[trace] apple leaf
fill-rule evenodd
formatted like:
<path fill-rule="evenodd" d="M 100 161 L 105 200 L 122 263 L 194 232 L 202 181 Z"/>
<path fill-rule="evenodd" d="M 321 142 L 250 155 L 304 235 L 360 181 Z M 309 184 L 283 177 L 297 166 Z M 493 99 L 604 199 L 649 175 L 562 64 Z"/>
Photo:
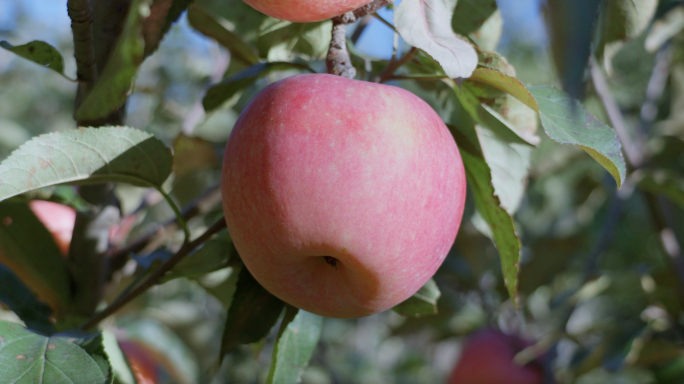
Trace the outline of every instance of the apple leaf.
<path fill-rule="evenodd" d="M 498 250 L 505 284 L 511 298 L 517 306 L 519 305 L 518 290 L 518 282 L 519 264 L 522 247 L 520 240 L 517 235 L 514 221 L 507 211 L 503 208 L 493 186 L 492 173 L 483 153 L 473 120 L 469 118 L 465 111 L 461 111 L 457 123 L 448 126 L 458 145 L 465 169 L 468 186 L 472 193 L 476 209 L 488 225 L 491 232 L 491 237 Z"/>
<path fill-rule="evenodd" d="M 441 295 L 441 293 L 437 285 L 433 279 L 430 279 L 421 289 L 408 299 L 392 308 L 392 310 L 401 315 L 407 317 L 419 317 L 429 315 L 434 315 L 438 313 L 437 301 Z"/>
<path fill-rule="evenodd" d="M 274 348 L 272 361 L 267 383 L 271 384 L 278 383 L 298 383 L 320 339 L 323 321 L 322 317 L 288 305 Z"/>
<path fill-rule="evenodd" d="M 230 351 L 238 345 L 253 343 L 265 337 L 269 331 L 275 324 L 283 309 L 284 303 L 261 286 L 246 268 L 242 268 L 237 284 L 237 288 L 230 306 L 222 339 L 220 354 L 221 359 Z"/>
<path fill-rule="evenodd" d="M 586 111 L 581 104 L 559 89 L 549 86 L 530 88 L 530 92 L 536 100 L 539 106 L 538 111 L 544 128 L 549 137 L 559 143 L 577 145 L 588 153 L 606 169 L 616 180 L 619 189 L 626 178 L 626 167 L 621 150 L 621 146 L 614 129 L 604 124 Z"/>
<path fill-rule="evenodd" d="M 307 66 L 302 64 L 283 62 L 270 62 L 268 63 L 260 63 L 252 66 L 241 72 L 222 81 L 208 90 L 203 100 L 203 104 L 205 111 L 209 112 L 219 107 L 225 102 L 239 92 L 254 84 L 257 80 L 276 70 L 295 69 L 301 69 L 316 73 L 312 69 Z"/>
<path fill-rule="evenodd" d="M 658 7 L 658 0 L 613 0 L 611 1 L 603 2 L 597 27 L 598 35 L 596 50 L 602 52 L 612 43 L 618 42 L 620 47 L 624 41 L 637 37 L 647 28 L 654 16 Z"/>
<path fill-rule="evenodd" d="M 107 63 L 96 84 L 84 99 L 76 111 L 74 116 L 77 121 L 91 121 L 103 118 L 124 105 L 130 93 L 138 68 L 144 59 L 145 49 L 145 43 L 143 39 L 143 27 L 144 17 L 151 12 L 145 0 L 132 0 L 129 7 L 130 10 L 118 41 L 110 55 Z"/>
<path fill-rule="evenodd" d="M 0 47 L 10 51 L 25 59 L 29 60 L 42 66 L 51 69 L 71 81 L 77 81 L 68 77 L 64 72 L 64 63 L 62 55 L 56 48 L 45 42 L 36 40 L 20 46 L 14 46 L 5 41 L 0 41 Z"/>
<path fill-rule="evenodd" d="M 467 35 L 481 49 L 490 50 L 494 50 L 497 46 L 501 36 L 503 27 L 503 20 L 499 11 L 495 0 L 458 0 L 451 22 L 453 30 L 460 35 Z"/>
<path fill-rule="evenodd" d="M 537 102 L 528 89 L 518 80 L 512 76 L 495 69 L 489 68 L 477 68 L 473 73 L 469 80 L 472 80 L 488 84 L 505 92 L 513 96 L 535 111 L 540 110 Z M 502 59 L 498 55 L 494 56 L 489 55 L 485 59 L 489 65 L 502 65 L 497 63 Z"/>
<path fill-rule="evenodd" d="M 331 37 L 330 31 L 332 27 L 332 21 L 329 20 L 320 22 L 310 23 L 294 23 L 287 21 L 269 18 L 264 21 L 260 28 L 257 44 L 261 56 L 267 58 L 269 62 L 280 61 L 288 61 L 292 59 L 292 52 L 297 52 L 312 58 L 324 58 L 328 51 L 330 43 Z"/>
<path fill-rule="evenodd" d="M 403 39 L 409 44 L 424 51 L 440 63 L 447 75 L 452 78 L 469 78 L 477 66 L 478 56 L 472 45 L 456 35 L 452 30 L 451 19 L 456 4 L 456 0 L 404 0 L 395 8 L 394 15 L 395 27 Z"/>
<path fill-rule="evenodd" d="M 102 331 L 103 339 L 103 344 L 105 351 L 109 358 L 116 384 L 137 384 L 134 375 L 134 373 L 129 364 L 126 357 L 120 347 L 115 334 L 109 330 Z"/>
<path fill-rule="evenodd" d="M 87 184 L 107 182 L 122 182 L 137 186 L 161 188 L 162 183 L 170 176 L 173 159 L 170 151 L 162 142 L 146 132 L 127 127 L 108 127 L 104 128 L 82 128 L 41 135 L 26 143 L 0 164 L 0 201 L 34 189 L 60 184 Z"/>
<path fill-rule="evenodd" d="M 74 337 L 63 335 L 44 336 L 33 332 L 15 323 L 0 320 L 0 367 L 0 382 L 17 384 L 42 383 L 97 384 L 109 384 L 113 382 L 113 378 L 107 356 L 102 345 L 102 334 L 84 337 Z"/>
<path fill-rule="evenodd" d="M 214 39 L 220 44 L 229 50 L 232 58 L 239 60 L 250 66 L 259 62 L 259 58 L 249 45 L 243 42 L 242 38 L 224 26 L 221 22 L 222 19 L 217 19 L 216 15 L 208 12 L 198 5 L 194 4 L 189 7 L 187 17 L 191 26 L 203 34 Z"/>
<path fill-rule="evenodd" d="M 658 194 L 664 196 L 684 210 L 684 176 L 675 173 L 671 171 L 663 170 L 641 170 L 633 175 L 637 181 L 637 185 L 643 190 Z"/>
<path fill-rule="evenodd" d="M 236 292 L 238 279 L 241 271 L 244 266 L 239 263 L 234 263 L 236 264 L 229 267 L 201 277 L 192 279 L 206 291 L 220 301 L 225 308 L 230 308 Z"/>
<path fill-rule="evenodd" d="M 32 291 L 7 267 L 0 262 L 0 302 L 4 303 L 11 310 L 31 329 L 44 334 L 52 334 L 54 331 L 54 327 L 50 320 L 52 313 L 51 308 L 46 304 L 38 299 Z"/>
<path fill-rule="evenodd" d="M 232 242 L 228 236 L 218 236 L 206 242 L 199 250 L 198 250 L 178 263 L 169 273 L 167 273 L 161 281 L 164 282 L 183 277 L 193 279 L 218 270 L 229 267 L 229 263 L 234 262 L 238 257 L 237 251 Z"/>
<path fill-rule="evenodd" d="M 70 285 L 71 281 L 68 266 L 47 229 L 37 218 L 26 203 L 2 202 L 0 206 L 0 243 L 2 247 L 0 254 L 0 262 L 8 267 L 43 300 L 55 308 L 64 308 L 70 303 L 71 293 Z"/>

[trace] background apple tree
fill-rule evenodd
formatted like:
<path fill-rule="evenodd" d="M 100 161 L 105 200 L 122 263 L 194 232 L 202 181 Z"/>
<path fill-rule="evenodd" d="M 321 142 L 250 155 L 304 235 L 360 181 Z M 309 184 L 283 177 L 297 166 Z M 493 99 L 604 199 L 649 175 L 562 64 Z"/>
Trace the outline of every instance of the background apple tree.
<path fill-rule="evenodd" d="M 62 2 L 6 0 L 0 2 L 0 242 L 0 382 L 97 383 L 429 383 L 445 382 L 456 363 L 468 334 L 488 326 L 532 340 L 515 351 L 515 363 L 540 368 L 546 383 L 680 383 L 684 381 L 684 36 L 684 4 L 674 0 L 597 0 L 499 1 L 502 10 L 528 7 L 530 15 L 543 8 L 548 46 L 535 45 L 505 24 L 495 0 L 429 0 L 377 1 L 384 7 L 347 25 L 347 44 L 356 79 L 393 85 L 409 90 L 429 103 L 449 127 L 459 147 L 467 173 L 468 195 L 463 223 L 452 250 L 437 274 L 414 297 L 384 313 L 355 320 L 325 319 L 286 305 L 263 289 L 246 271 L 225 229 L 219 187 L 223 149 L 234 122 L 249 100 L 269 83 L 300 73 L 325 73 L 334 20 L 302 24 L 269 18 L 237 0 L 70 0 Z M 60 203 L 75 211 L 75 225 L 64 255 L 33 203 L 42 200 Z M 482 358 L 481 370 L 492 370 Z"/>

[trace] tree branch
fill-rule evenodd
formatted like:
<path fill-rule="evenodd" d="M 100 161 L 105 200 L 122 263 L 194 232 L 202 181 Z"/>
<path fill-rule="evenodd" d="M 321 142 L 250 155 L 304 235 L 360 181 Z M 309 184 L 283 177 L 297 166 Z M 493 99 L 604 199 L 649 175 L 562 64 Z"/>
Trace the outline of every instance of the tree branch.
<path fill-rule="evenodd" d="M 382 83 L 392 79 L 399 78 L 399 77 L 394 75 L 394 72 L 400 67 L 405 64 L 413 58 L 418 51 L 414 46 L 410 50 L 405 53 L 402 57 L 397 60 L 392 59 L 386 68 L 377 76 L 373 80 L 373 82 Z M 444 78 L 441 75 L 440 78 Z"/>
<path fill-rule="evenodd" d="M 326 65 L 328 73 L 349 78 L 354 78 L 356 74 L 356 69 L 352 66 L 346 43 L 346 26 L 367 15 L 373 14 L 379 9 L 394 2 L 394 0 L 373 0 L 372 2 L 355 10 L 333 18 L 332 38 L 326 61 Z"/>
<path fill-rule="evenodd" d="M 148 277 L 128 293 L 115 301 L 102 311 L 96 314 L 78 328 L 86 331 L 90 330 L 103 320 L 116 312 L 135 298 L 157 284 L 161 278 L 194 250 L 208 240 L 215 234 L 226 228 L 226 223 L 223 217 L 215 223 L 202 235 L 189 243 L 185 243 L 177 253 L 158 268 Z"/>
<path fill-rule="evenodd" d="M 611 93 L 606 80 L 593 55 L 590 59 L 590 70 L 593 84 L 600 99 L 616 132 L 624 150 L 627 160 L 634 168 L 638 168 L 642 165 L 644 158 L 642 152 L 634 143 L 627 129 L 627 125 L 617 104 Z"/>
<path fill-rule="evenodd" d="M 77 66 L 77 76 L 81 86 L 82 97 L 88 93 L 97 80 L 97 71 L 95 61 L 95 55 L 93 35 L 93 15 L 91 9 L 89 0 L 68 0 L 67 5 L 68 14 L 71 20 L 71 26 L 73 34 L 74 46 L 74 54 Z"/>

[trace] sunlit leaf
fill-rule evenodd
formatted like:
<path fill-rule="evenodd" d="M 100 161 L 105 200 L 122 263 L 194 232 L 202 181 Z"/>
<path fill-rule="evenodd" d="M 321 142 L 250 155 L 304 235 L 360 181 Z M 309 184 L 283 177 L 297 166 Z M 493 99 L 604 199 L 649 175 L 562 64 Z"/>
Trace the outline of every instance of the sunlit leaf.
<path fill-rule="evenodd" d="M 91 121 L 103 118 L 119 108 L 125 103 L 131 91 L 138 68 L 142 62 L 145 54 L 145 43 L 143 39 L 143 24 L 145 16 L 149 14 L 149 8 L 144 0 L 133 0 L 129 6 L 130 10 L 117 44 L 109 56 L 108 61 L 96 84 L 77 109 L 74 116 L 77 121 Z"/>
<path fill-rule="evenodd" d="M 319 316 L 287 305 L 287 310 L 280 329 L 274 348 L 271 366 L 267 384 L 286 384 L 299 382 L 318 343 L 321 333 L 323 318 Z"/>
<path fill-rule="evenodd" d="M 564 92 L 554 87 L 546 86 L 530 88 L 530 92 L 538 103 L 542 124 L 547 134 L 554 140 L 560 143 L 576 145 L 583 149 L 603 166 L 616 180 L 618 187 L 622 185 L 626 175 L 626 166 L 621 151 L 621 146 L 614 129 L 604 124 L 588 113 L 578 101 L 574 100 Z"/>
<path fill-rule="evenodd" d="M 408 44 L 423 50 L 439 62 L 448 76 L 452 78 L 469 78 L 477 66 L 478 59 L 476 51 L 470 44 L 459 37 L 453 31 L 451 25 L 451 18 L 456 4 L 455 0 L 404 0 L 395 9 L 394 18 L 395 26 L 401 36 Z"/>
<path fill-rule="evenodd" d="M 108 127 L 106 128 L 83 128 L 58 132 L 39 136 L 26 143 L 0 164 L 0 201 L 5 199 L 38 188 L 64 183 L 79 184 L 110 182 L 122 182 L 140 186 L 161 188 L 162 183 L 167 179 L 170 173 L 173 159 L 169 149 L 160 141 L 144 131 L 126 127 Z"/>
<path fill-rule="evenodd" d="M 231 240 L 226 236 L 218 236 L 208 241 L 197 251 L 185 258 L 179 263 L 168 273 L 164 276 L 163 281 L 168 281 L 174 279 L 183 277 L 190 278 L 196 278 L 215 271 L 229 267 L 228 263 L 237 257 L 237 252 Z"/>
<path fill-rule="evenodd" d="M 14 46 L 5 41 L 0 41 L 0 47 L 8 50 L 26 59 L 34 62 L 44 67 L 51 69 L 72 81 L 74 80 L 65 75 L 63 58 L 60 52 L 49 44 L 42 41 L 33 41 L 20 46 Z"/>
<path fill-rule="evenodd" d="M 138 384 L 135 379 L 133 371 L 129 365 L 126 358 L 117 341 L 115 334 L 112 331 L 106 330 L 102 332 L 103 336 L 103 345 L 108 356 L 112 367 L 112 371 L 115 377 L 115 384 Z"/>
<path fill-rule="evenodd" d="M 433 315 L 438 314 L 437 301 L 441 295 L 441 293 L 437 285 L 433 279 L 430 279 L 421 289 L 408 299 L 392 308 L 392 310 L 403 316 L 410 317 L 419 317 L 429 315 Z"/>
<path fill-rule="evenodd" d="M 107 356 L 102 345 L 102 336 L 98 335 L 90 337 L 76 337 L 56 335 L 49 337 L 34 333 L 15 323 L 0 320 L 0 367 L 0 382 L 6 382 L 16 384 L 43 383 L 68 384 L 111 384 L 113 379 Z"/>
<path fill-rule="evenodd" d="M 222 339 L 220 356 L 222 357 L 238 345 L 253 343 L 265 337 L 277 320 L 283 309 L 284 303 L 263 288 L 254 278 L 246 268 L 242 268 L 237 284 L 237 288 L 230 307 Z"/>

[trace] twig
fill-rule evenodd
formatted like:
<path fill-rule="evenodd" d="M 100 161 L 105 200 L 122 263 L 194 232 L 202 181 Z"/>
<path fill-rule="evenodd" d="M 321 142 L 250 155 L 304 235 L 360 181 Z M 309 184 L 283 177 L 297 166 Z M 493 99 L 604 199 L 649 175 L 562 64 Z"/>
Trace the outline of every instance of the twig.
<path fill-rule="evenodd" d="M 201 236 L 194 240 L 183 245 L 177 253 L 149 275 L 146 279 L 124 296 L 114 302 L 102 311 L 96 314 L 78 328 L 86 331 L 94 327 L 106 318 L 113 314 L 131 301 L 150 288 L 158 283 L 161 278 L 187 256 L 196 248 L 205 242 L 213 235 L 226 228 L 226 223 L 223 217 L 222 217 L 202 234 Z"/>
<path fill-rule="evenodd" d="M 597 93 L 601 100 L 603 105 L 623 147 L 628 162 L 635 168 L 639 168 L 642 164 L 644 159 L 641 151 L 635 145 L 627 129 L 627 125 L 617 104 L 611 93 L 606 80 L 593 55 L 590 59 L 590 70 L 593 83 Z"/>
<path fill-rule="evenodd" d="M 403 55 L 400 59 L 396 60 L 393 59 L 381 73 L 373 79 L 373 82 L 382 83 L 395 78 L 394 72 L 400 67 L 405 64 L 413 58 L 418 51 L 415 47 L 413 47 Z"/>
<path fill-rule="evenodd" d="M 348 12 L 340 16 L 333 18 L 332 38 L 326 61 L 326 65 L 328 73 L 348 78 L 354 78 L 356 74 L 356 70 L 352 65 L 348 50 L 346 44 L 346 26 L 356 21 L 360 18 L 374 13 L 379 9 L 394 2 L 394 0 L 373 0 L 372 2 L 353 11 Z"/>
<path fill-rule="evenodd" d="M 373 17 L 372 15 L 364 15 L 366 16 L 362 17 L 353 33 L 351 37 L 351 41 L 355 44 L 359 39 L 364 31 L 371 21 L 372 21 Z"/>
<path fill-rule="evenodd" d="M 642 134 L 646 133 L 657 116 L 658 103 L 664 91 L 668 79 L 672 56 L 670 47 L 670 43 L 666 43 L 661 49 L 657 56 L 655 65 L 651 77 L 647 86 L 646 95 L 646 99 L 640 111 L 640 125 Z"/>

